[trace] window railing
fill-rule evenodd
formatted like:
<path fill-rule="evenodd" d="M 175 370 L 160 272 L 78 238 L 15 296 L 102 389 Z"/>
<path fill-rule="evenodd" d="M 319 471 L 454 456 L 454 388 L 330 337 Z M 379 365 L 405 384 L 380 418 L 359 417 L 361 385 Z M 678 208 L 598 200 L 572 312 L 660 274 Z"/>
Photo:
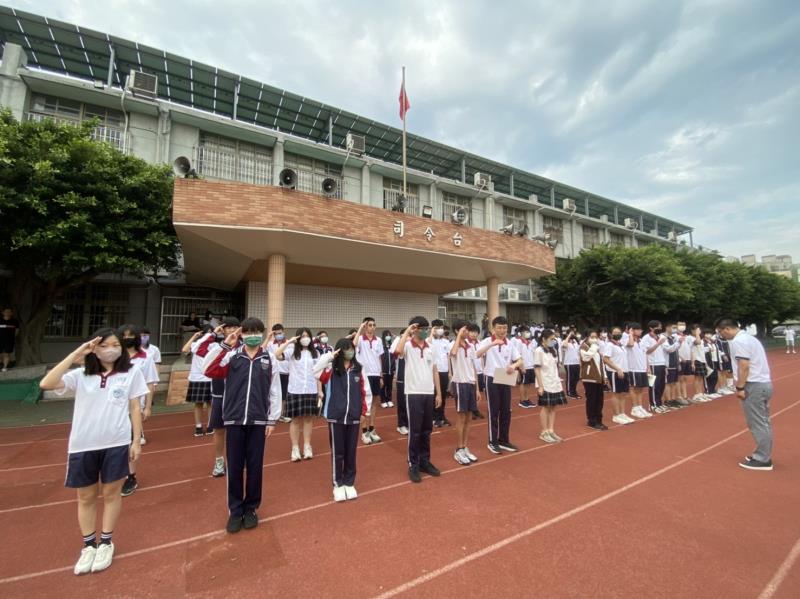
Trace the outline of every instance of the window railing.
<path fill-rule="evenodd" d="M 198 149 L 198 174 L 208 178 L 240 181 L 260 185 L 272 185 L 273 165 L 270 158 L 249 152 L 237 152 L 205 145 L 201 145 Z"/>
<path fill-rule="evenodd" d="M 327 195 L 334 198 L 341 199 L 344 197 L 345 185 L 345 180 L 341 175 L 335 174 L 324 174 L 313 171 L 292 166 L 289 167 L 297 173 L 297 182 L 296 189 L 305 192 L 323 195 L 323 181 L 328 178 L 333 179 L 336 183 L 336 188 L 333 193 Z"/>
<path fill-rule="evenodd" d="M 472 206 L 468 203 L 462 203 L 443 200 L 442 203 L 442 220 L 445 222 L 451 222 L 453 214 L 458 210 L 462 208 L 467 212 L 467 219 L 464 225 L 468 226 L 472 226 L 473 222 L 472 213 Z"/>
<path fill-rule="evenodd" d="M 383 208 L 389 210 L 396 210 L 400 205 L 401 196 L 403 196 L 402 191 L 398 190 L 383 188 Z M 405 197 L 405 204 L 403 212 L 417 216 L 421 215 L 420 208 L 420 202 L 418 196 L 408 193 Z"/>
<path fill-rule="evenodd" d="M 93 140 L 108 143 L 121 152 L 128 153 L 129 147 L 126 141 L 130 142 L 130 136 L 126 136 L 123 130 L 119 128 L 106 125 L 98 125 L 93 130 L 91 136 Z M 28 121 L 41 122 L 48 120 L 60 124 L 65 124 L 73 126 L 80 126 L 80 120 L 67 118 L 41 113 L 28 112 L 26 117 Z"/>

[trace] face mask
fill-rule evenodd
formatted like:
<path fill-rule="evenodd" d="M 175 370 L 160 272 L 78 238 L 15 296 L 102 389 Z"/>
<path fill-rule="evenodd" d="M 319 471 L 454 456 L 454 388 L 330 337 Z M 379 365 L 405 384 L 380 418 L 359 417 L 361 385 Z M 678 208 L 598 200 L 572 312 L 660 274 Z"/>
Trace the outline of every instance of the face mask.
<path fill-rule="evenodd" d="M 434 334 L 436 337 L 440 337 L 442 336 L 444 332 L 442 328 L 435 328 L 434 330 Z"/>
<path fill-rule="evenodd" d="M 580 334 L 576 334 L 575 337 L 576 340 L 581 340 L 582 336 Z"/>
<path fill-rule="evenodd" d="M 135 338 L 125 338 L 122 340 L 125 348 L 134 348 L 136 344 L 136 342 Z"/>
<path fill-rule="evenodd" d="M 310 345 L 311 341 L 312 340 L 308 337 L 304 337 L 300 339 L 300 343 L 302 347 L 307 347 Z"/>
<path fill-rule="evenodd" d="M 111 348 L 103 348 L 95 350 L 95 354 L 100 361 L 104 363 L 113 363 L 117 361 L 120 357 L 122 353 L 122 347 L 113 347 Z"/>
<path fill-rule="evenodd" d="M 526 331 L 522 333 L 523 338 L 528 339 L 531 337 L 531 333 L 527 331 Z"/>
<path fill-rule="evenodd" d="M 243 341 L 246 346 L 251 347 L 257 347 L 262 343 L 263 339 L 262 335 L 249 335 L 243 337 Z"/>
<path fill-rule="evenodd" d="M 613 336 L 612 334 L 612 339 L 616 341 L 620 341 L 622 337 L 622 334 L 614 334 Z"/>
<path fill-rule="evenodd" d="M 426 329 L 418 329 L 416 333 L 417 339 L 420 340 L 424 340 L 427 338 L 428 334 L 428 330 Z"/>
<path fill-rule="evenodd" d="M 686 331 L 686 326 L 685 326 L 682 325 L 677 327 L 677 330 L 682 333 Z"/>
<path fill-rule="evenodd" d="M 322 344 L 327 344 L 329 339 L 327 336 L 323 336 L 319 339 Z"/>
<path fill-rule="evenodd" d="M 351 360 L 354 358 L 355 352 L 354 350 L 345 350 L 343 353 L 344 358 L 347 360 Z"/>
<path fill-rule="evenodd" d="M 598 344 L 598 339 L 596 338 L 589 338 L 588 341 L 590 345 L 594 345 Z"/>
<path fill-rule="evenodd" d="M 385 341 L 387 342 L 391 342 L 392 338 L 392 336 L 390 335 L 386 335 L 385 337 Z"/>
<path fill-rule="evenodd" d="M 148 345 L 150 340 L 150 336 L 148 335 L 141 335 L 141 344 L 146 346 L 147 345 Z"/>
<path fill-rule="evenodd" d="M 659 328 L 654 329 L 654 334 L 658 335 L 662 333 L 663 331 L 663 329 L 659 327 Z"/>
<path fill-rule="evenodd" d="M 548 344 L 549 347 L 554 349 L 557 348 L 557 340 L 553 339 Z"/>
<path fill-rule="evenodd" d="M 274 339 L 277 341 L 282 341 L 286 338 L 285 337 L 284 333 L 277 333 L 274 335 Z"/>

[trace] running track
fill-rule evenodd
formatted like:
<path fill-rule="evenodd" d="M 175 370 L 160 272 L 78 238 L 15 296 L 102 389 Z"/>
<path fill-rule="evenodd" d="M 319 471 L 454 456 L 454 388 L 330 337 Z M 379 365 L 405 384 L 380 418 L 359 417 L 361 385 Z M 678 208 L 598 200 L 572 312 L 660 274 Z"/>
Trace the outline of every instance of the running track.
<path fill-rule="evenodd" d="M 793 391 L 800 382 L 800 358 L 770 353 L 775 390 L 772 411 L 776 438 L 775 471 L 767 473 L 745 471 L 735 464 L 753 448 L 736 398 L 731 396 L 600 433 L 584 427 L 583 402 L 572 402 L 557 414 L 557 429 L 567 442 L 551 447 L 538 440 L 538 410 L 513 409 L 512 439 L 523 451 L 494 457 L 485 447 L 485 421 L 473 422 L 471 447 L 482 461 L 466 468 L 452 461 L 454 430 L 434 432 L 432 458 L 444 475 L 415 486 L 408 481 L 404 461 L 406 442 L 394 430 L 393 410 L 380 411 L 378 425 L 385 443 L 358 449 L 358 500 L 335 505 L 331 500 L 329 448 L 324 423 L 315 430 L 315 460 L 290 464 L 287 428 L 284 424 L 269 440 L 265 460 L 265 497 L 258 529 L 226 536 L 225 480 L 209 477 L 213 454 L 210 438 L 193 439 L 190 413 L 155 416 L 146 426 L 148 441 L 139 467 L 140 489 L 124 501 L 122 517 L 115 534 L 116 556 L 111 570 L 78 578 L 70 572 L 80 548 L 73 491 L 63 488 L 68 424 L 0 430 L 0 527 L 6 531 L 4 559 L 0 563 L 0 596 L 37 597 L 92 595 L 152 597 L 198 596 L 407 597 L 590 597 L 795 598 L 800 596 L 800 434 L 800 398 Z"/>

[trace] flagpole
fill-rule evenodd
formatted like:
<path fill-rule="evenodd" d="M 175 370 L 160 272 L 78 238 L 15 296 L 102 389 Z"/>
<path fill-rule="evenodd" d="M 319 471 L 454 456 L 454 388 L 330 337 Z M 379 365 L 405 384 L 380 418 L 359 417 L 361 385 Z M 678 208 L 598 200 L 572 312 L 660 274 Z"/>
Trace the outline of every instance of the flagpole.
<path fill-rule="evenodd" d="M 403 194 L 406 199 L 407 197 L 407 165 L 406 142 L 406 121 L 405 98 L 407 97 L 405 89 L 405 65 L 402 68 L 402 84 L 403 96 L 402 100 L 403 104 L 403 122 L 402 145 L 402 156 L 403 178 Z"/>

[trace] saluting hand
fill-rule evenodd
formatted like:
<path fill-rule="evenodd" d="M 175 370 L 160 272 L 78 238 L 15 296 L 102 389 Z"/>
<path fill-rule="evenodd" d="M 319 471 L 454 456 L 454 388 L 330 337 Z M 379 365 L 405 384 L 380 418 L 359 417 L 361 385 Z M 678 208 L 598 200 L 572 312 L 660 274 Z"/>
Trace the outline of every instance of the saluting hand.
<path fill-rule="evenodd" d="M 86 356 L 93 352 L 96 347 L 102 340 L 102 338 L 98 336 L 91 340 L 84 343 L 80 345 L 76 352 L 78 356 Z"/>
<path fill-rule="evenodd" d="M 231 347 L 235 346 L 238 341 L 239 335 L 240 337 L 243 328 L 239 327 L 228 335 L 225 340 L 225 344 Z"/>

